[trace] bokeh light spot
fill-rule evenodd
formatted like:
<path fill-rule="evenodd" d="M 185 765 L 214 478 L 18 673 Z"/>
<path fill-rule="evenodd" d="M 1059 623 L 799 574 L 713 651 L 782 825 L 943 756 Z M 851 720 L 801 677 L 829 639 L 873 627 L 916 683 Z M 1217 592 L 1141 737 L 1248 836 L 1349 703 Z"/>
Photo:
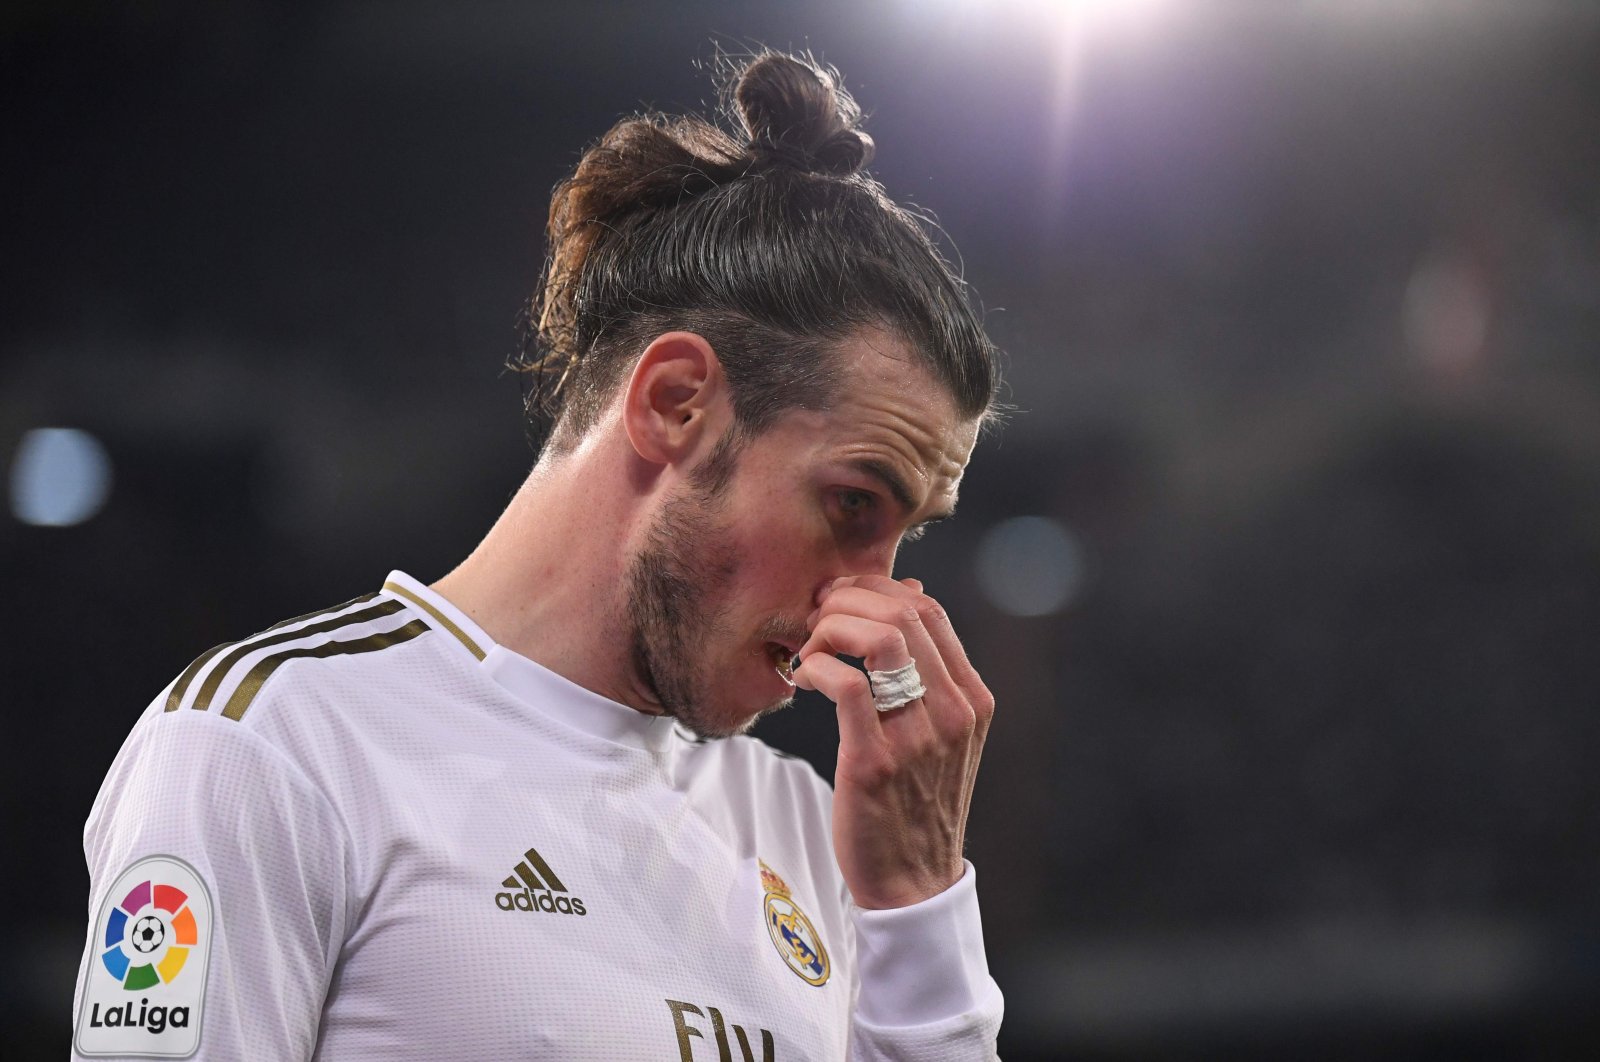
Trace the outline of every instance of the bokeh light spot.
<path fill-rule="evenodd" d="M 1057 521 L 1039 515 L 1010 518 L 988 529 L 979 545 L 977 556 L 977 574 L 981 590 L 994 607 L 1010 615 L 1029 617 L 1050 615 L 1064 609 L 1076 595 L 1084 580 L 1083 550 L 1075 537 Z"/>
<path fill-rule="evenodd" d="M 110 493 L 112 474 L 110 459 L 100 441 L 85 431 L 67 428 L 39 428 L 26 432 L 19 443 L 11 466 L 10 485 L 11 506 L 14 517 L 25 523 L 40 526 L 64 527 L 82 523 L 93 517 L 104 505 Z"/>

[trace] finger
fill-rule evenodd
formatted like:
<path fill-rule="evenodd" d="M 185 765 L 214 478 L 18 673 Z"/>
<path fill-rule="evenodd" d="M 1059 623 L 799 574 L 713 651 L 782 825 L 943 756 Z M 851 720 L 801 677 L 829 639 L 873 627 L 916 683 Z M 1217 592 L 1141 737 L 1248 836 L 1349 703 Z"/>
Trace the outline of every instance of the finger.
<path fill-rule="evenodd" d="M 829 592 L 807 620 L 811 624 L 825 615 L 834 613 L 859 614 L 893 623 L 906 622 L 921 622 L 916 610 L 919 595 L 909 592 L 903 595 L 892 595 L 858 586 L 845 586 Z"/>
<path fill-rule="evenodd" d="M 864 659 L 869 670 L 892 670 L 913 662 L 913 657 L 904 631 L 893 623 L 845 613 L 835 613 L 818 620 L 809 638 L 799 651 L 802 662 L 817 654 L 843 654 Z"/>
<path fill-rule="evenodd" d="M 856 587 L 899 598 L 914 600 L 923 624 L 938 649 L 948 671 L 954 681 L 970 694 L 983 689 L 981 679 L 968 658 L 945 610 L 935 599 L 906 584 L 917 580 L 902 581 L 879 575 L 868 575 L 843 577 L 826 590 L 822 602 L 832 593 L 847 587 Z"/>
<path fill-rule="evenodd" d="M 924 627 L 918 610 L 916 596 L 894 597 L 851 585 L 830 594 L 807 622 L 812 628 L 824 618 L 834 615 L 856 616 L 897 627 L 904 636 L 911 660 L 915 661 L 924 683 L 931 689 L 947 690 L 956 695 L 963 693 L 953 682 L 943 662 L 941 652 Z M 893 663 L 882 665 L 875 662 L 868 665 L 874 669 L 898 667 Z"/>
<path fill-rule="evenodd" d="M 815 623 L 812 639 L 799 651 L 803 660 L 822 654 L 841 653 L 864 658 L 869 671 L 891 670 L 913 662 L 924 693 L 890 710 L 891 715 L 883 721 L 885 734 L 898 741 L 902 735 L 938 733 L 947 741 L 967 742 L 979 728 L 977 715 L 966 693 L 952 681 L 940 658 L 939 651 L 925 631 L 911 603 L 849 586 L 830 596 L 823 609 L 836 609 Z M 907 715 L 918 716 L 917 724 L 896 718 Z M 854 613 L 856 609 L 873 614 L 865 617 Z"/>
<path fill-rule="evenodd" d="M 948 675 L 965 696 L 965 703 L 959 705 L 959 711 L 940 711 L 944 705 L 956 705 L 955 699 L 945 703 L 942 698 L 927 706 L 930 720 L 938 719 L 955 730 L 971 724 L 972 754 L 969 765 L 967 799 L 970 803 L 972 784 L 995 709 L 995 699 L 968 658 L 942 605 L 927 595 L 920 580 L 909 578 L 898 580 L 876 575 L 863 575 L 838 579 L 829 590 L 864 589 L 900 600 L 914 599 L 923 628 L 938 648 L 940 660 Z"/>
<path fill-rule="evenodd" d="M 869 750 L 879 750 L 884 742 L 882 727 L 866 675 L 856 668 L 826 653 L 817 653 L 803 661 L 792 675 L 798 685 L 819 691 L 836 704 L 842 751 L 848 750 L 855 756 L 865 756 Z"/>
<path fill-rule="evenodd" d="M 878 710 L 869 680 L 859 669 L 825 653 L 817 653 L 793 672 L 797 685 L 820 692 L 835 703 L 839 720 L 842 757 L 847 756 L 859 764 L 873 762 L 884 767 L 891 765 L 895 750 L 922 746 L 934 740 L 934 728 L 927 712 L 920 709 L 920 700 L 886 711 Z"/>
<path fill-rule="evenodd" d="M 975 718 L 976 732 L 980 739 L 986 734 L 993 709 L 993 698 L 966 654 L 944 608 L 934 598 L 914 590 L 905 582 L 878 575 L 859 575 L 839 579 L 823 593 L 820 611 L 826 610 L 830 599 L 838 593 L 865 590 L 911 604 L 917 611 L 921 625 L 935 647 L 943 670 L 967 702 L 959 707 L 961 716 L 970 711 Z M 944 720 L 952 727 L 962 724 L 963 718 L 951 717 Z"/>
<path fill-rule="evenodd" d="M 897 580 L 887 576 L 867 574 L 863 575 L 838 577 L 830 584 L 824 587 L 819 595 L 819 601 L 834 591 L 848 587 L 856 586 L 895 596 L 908 598 L 920 593 L 920 582 L 913 579 Z M 918 583 L 916 590 L 908 584 Z"/>

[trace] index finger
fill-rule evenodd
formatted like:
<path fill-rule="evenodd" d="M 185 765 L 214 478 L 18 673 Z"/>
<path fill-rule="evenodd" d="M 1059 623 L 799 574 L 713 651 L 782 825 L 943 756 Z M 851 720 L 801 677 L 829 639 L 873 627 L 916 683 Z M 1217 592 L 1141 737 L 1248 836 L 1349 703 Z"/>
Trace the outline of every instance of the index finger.
<path fill-rule="evenodd" d="M 987 692 L 977 672 L 968 659 L 946 611 L 938 601 L 923 592 L 922 583 L 914 579 L 897 580 L 887 576 L 869 574 L 844 577 L 836 581 L 830 589 L 846 586 L 854 586 L 915 602 L 923 624 L 944 662 L 948 673 L 958 686 L 970 695 Z"/>

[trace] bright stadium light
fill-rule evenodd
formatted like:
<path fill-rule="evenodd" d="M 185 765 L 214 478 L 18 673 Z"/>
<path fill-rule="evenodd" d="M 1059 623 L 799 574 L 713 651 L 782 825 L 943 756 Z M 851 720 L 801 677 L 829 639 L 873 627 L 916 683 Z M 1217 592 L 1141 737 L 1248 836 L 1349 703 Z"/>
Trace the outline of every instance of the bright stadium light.
<path fill-rule="evenodd" d="M 1120 20 L 1130 20 L 1150 18 L 1160 14 L 1168 5 L 1169 0 L 1033 0 L 1037 6 L 1089 19 Z"/>
<path fill-rule="evenodd" d="M 111 461 L 100 441 L 85 431 L 67 428 L 39 428 L 26 432 L 19 443 L 10 469 L 10 493 L 12 513 L 19 521 L 36 526 L 63 527 L 83 523 L 100 511 L 109 495 L 111 483 Z"/>
<path fill-rule="evenodd" d="M 1170 10 L 1174 0 L 944 0 L 943 6 L 954 11 L 996 20 L 1010 17 L 1020 21 L 1058 20 L 1065 26 L 1107 26 L 1146 24 Z M 927 5 L 919 4 L 914 9 L 927 15 Z"/>

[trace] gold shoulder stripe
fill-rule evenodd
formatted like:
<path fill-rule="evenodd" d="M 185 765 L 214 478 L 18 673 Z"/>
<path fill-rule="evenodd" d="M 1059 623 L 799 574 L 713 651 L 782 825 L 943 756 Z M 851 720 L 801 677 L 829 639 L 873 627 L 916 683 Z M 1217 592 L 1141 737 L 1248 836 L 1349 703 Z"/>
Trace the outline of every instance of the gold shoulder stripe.
<path fill-rule="evenodd" d="M 378 595 L 374 592 L 362 595 L 338 605 L 309 613 L 280 622 L 268 628 L 264 633 L 290 626 L 303 621 L 335 613 L 355 605 L 368 602 Z"/>
<path fill-rule="evenodd" d="M 173 712 L 178 708 L 195 676 L 214 657 L 236 643 L 223 643 L 214 647 L 195 659 L 182 673 L 169 692 L 164 708 L 164 712 Z"/>
<path fill-rule="evenodd" d="M 183 672 L 169 693 L 164 708 L 165 713 L 175 711 L 180 705 L 195 677 L 218 654 L 236 643 L 224 643 L 214 647 L 194 660 Z M 338 605 L 289 619 L 276 624 L 264 631 L 241 640 L 246 642 L 265 633 L 307 620 L 330 614 L 373 599 L 378 594 L 369 593 Z"/>
<path fill-rule="evenodd" d="M 456 624 L 434 606 L 405 587 L 393 581 L 389 581 L 384 584 L 384 589 L 400 596 L 422 609 L 449 632 L 479 660 L 485 659 L 486 653 Z"/>
<path fill-rule="evenodd" d="M 405 626 L 361 639 L 341 642 L 336 641 L 314 646 L 288 649 L 261 660 L 250 670 L 230 697 L 221 715 L 234 720 L 240 720 L 267 680 L 278 667 L 292 659 L 303 658 L 323 659 L 341 655 L 350 655 L 379 651 L 410 640 L 428 631 L 429 627 L 422 620 L 414 620 Z"/>
<path fill-rule="evenodd" d="M 349 626 L 382 618 L 402 610 L 406 606 L 396 601 L 384 601 L 375 605 L 309 626 L 283 631 L 275 635 L 250 639 L 240 644 L 209 672 L 196 697 L 193 706 L 194 710 L 205 711 L 210 708 L 212 701 L 227 675 L 246 656 L 261 649 L 309 636 L 333 632 Z"/>

